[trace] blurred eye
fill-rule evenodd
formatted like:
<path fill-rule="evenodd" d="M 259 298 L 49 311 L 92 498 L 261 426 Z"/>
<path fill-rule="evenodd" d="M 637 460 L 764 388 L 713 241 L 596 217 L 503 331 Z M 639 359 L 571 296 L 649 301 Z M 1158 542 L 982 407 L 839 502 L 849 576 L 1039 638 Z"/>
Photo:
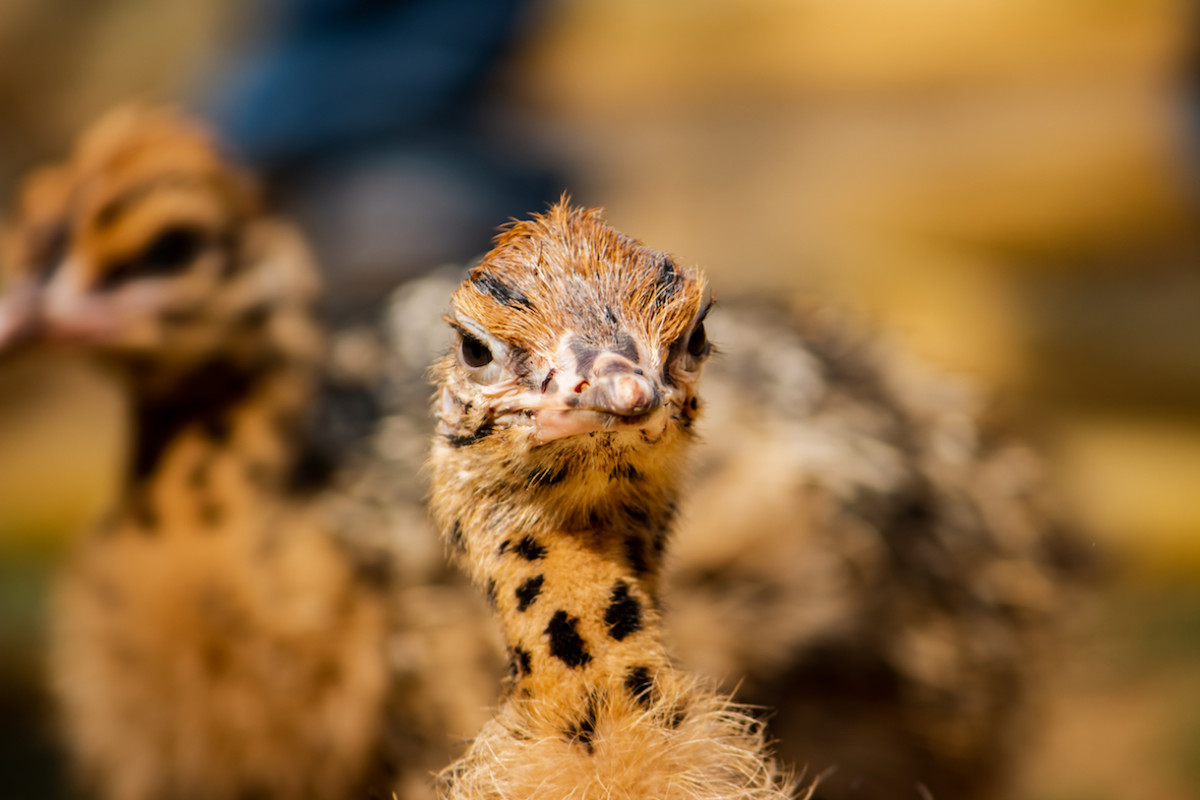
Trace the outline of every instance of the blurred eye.
<path fill-rule="evenodd" d="M 173 226 L 161 232 L 133 257 L 111 265 L 99 278 L 96 287 L 101 290 L 111 290 L 130 280 L 145 277 L 164 277 L 183 271 L 198 257 L 209 244 L 209 236 L 199 228 L 185 226 Z"/>
<path fill-rule="evenodd" d="M 137 259 L 146 273 L 170 273 L 176 271 L 190 263 L 206 246 L 206 237 L 199 229 L 188 227 L 172 227 L 161 233 L 145 248 Z"/>
<path fill-rule="evenodd" d="M 704 324 L 702 323 L 698 325 L 689 338 L 687 345 L 687 351 L 692 357 L 699 358 L 708 354 L 709 346 Z"/>
<path fill-rule="evenodd" d="M 468 334 L 462 334 L 461 352 L 463 361 L 468 367 L 483 367 L 493 361 L 493 355 L 490 349 L 480 340 Z"/>

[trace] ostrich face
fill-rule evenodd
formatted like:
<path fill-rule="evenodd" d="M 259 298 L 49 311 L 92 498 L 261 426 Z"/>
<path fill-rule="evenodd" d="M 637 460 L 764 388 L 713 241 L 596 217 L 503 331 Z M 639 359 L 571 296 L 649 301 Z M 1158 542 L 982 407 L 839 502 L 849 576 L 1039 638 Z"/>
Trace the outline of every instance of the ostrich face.
<path fill-rule="evenodd" d="M 251 324 L 272 287 L 237 279 L 245 257 L 247 223 L 257 211 L 251 185 L 222 161 L 202 130 L 166 111 L 126 110 L 110 115 L 85 134 L 69 163 L 39 172 L 26 182 L 5 243 L 3 262 L 5 292 L 0 298 L 0 350 L 23 341 L 55 342 L 85 347 L 103 353 L 165 361 L 203 360 L 239 333 L 239 323 Z"/>
<path fill-rule="evenodd" d="M 639 451 L 668 448 L 686 439 L 698 410 L 696 386 L 703 363 L 711 349 L 704 332 L 704 318 L 711 304 L 701 272 L 676 266 L 669 257 L 616 232 L 603 221 L 599 212 L 569 208 L 564 200 L 543 216 L 514 224 L 498 238 L 497 245 L 454 294 L 448 320 L 458 339 L 437 370 L 442 384 L 436 410 L 443 441 L 459 451 L 494 453 L 497 468 L 536 469 L 538 464 L 555 471 L 555 462 L 586 463 L 597 471 L 637 457 Z"/>

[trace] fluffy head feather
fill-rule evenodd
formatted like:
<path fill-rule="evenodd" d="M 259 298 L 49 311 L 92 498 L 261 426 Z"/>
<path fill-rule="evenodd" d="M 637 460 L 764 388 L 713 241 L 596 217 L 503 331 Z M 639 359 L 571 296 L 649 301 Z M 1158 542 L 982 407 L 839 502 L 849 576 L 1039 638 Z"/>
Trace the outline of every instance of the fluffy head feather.
<path fill-rule="evenodd" d="M 497 239 L 494 248 L 453 296 L 454 313 L 469 317 L 512 346 L 552 359 L 564 334 L 595 347 L 625 345 L 622 333 L 633 337 L 639 345 L 660 345 L 655 365 L 662 367 L 666 354 L 660 347 L 671 345 L 695 323 L 706 288 L 705 278 L 698 270 L 678 266 L 668 254 L 650 248 L 608 226 L 599 209 L 573 208 L 565 198 L 543 215 L 512 223 Z"/>

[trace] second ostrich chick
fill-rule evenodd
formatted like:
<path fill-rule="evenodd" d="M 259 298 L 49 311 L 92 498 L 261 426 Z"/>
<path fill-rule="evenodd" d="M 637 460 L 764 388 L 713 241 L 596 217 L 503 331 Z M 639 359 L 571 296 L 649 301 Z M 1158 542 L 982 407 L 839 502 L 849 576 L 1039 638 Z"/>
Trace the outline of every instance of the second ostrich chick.
<path fill-rule="evenodd" d="M 362 580 L 297 486 L 304 468 L 299 433 L 323 347 L 311 310 L 319 286 L 305 248 L 292 228 L 263 214 L 248 180 L 222 160 L 204 131 L 167 111 L 122 110 L 87 131 L 69 162 L 37 173 L 26 185 L 5 250 L 6 293 L 0 299 L 0 350 L 53 345 L 85 352 L 104 364 L 128 387 L 135 439 L 115 508 L 81 543 L 59 582 L 51 665 L 65 735 L 81 780 L 106 800 L 277 798 L 341 798 L 363 787 L 378 746 L 386 688 L 384 599 Z"/>
<path fill-rule="evenodd" d="M 442 773 L 440 791 L 448 798 L 785 798 L 791 790 L 766 753 L 759 723 L 672 665 L 660 638 L 659 573 L 699 404 L 696 382 L 710 350 L 703 323 L 710 306 L 703 275 L 607 227 L 598 212 L 573 209 L 563 200 L 544 215 L 512 225 L 454 295 L 448 320 L 459 335 L 457 347 L 439 364 L 438 431 L 432 453 L 432 506 L 438 524 L 476 582 L 484 587 L 500 618 L 512 665 L 506 701 L 463 758 Z"/>

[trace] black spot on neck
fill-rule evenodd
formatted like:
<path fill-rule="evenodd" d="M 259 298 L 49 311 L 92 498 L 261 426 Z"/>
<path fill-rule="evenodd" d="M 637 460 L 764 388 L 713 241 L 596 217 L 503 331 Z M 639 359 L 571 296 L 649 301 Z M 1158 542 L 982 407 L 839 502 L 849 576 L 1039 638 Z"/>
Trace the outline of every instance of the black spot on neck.
<path fill-rule="evenodd" d="M 623 581 L 617 583 L 613 588 L 610 599 L 610 604 L 606 610 L 604 619 L 609 628 L 609 635 L 615 640 L 619 641 L 642 629 L 642 612 L 641 603 L 634 597 L 630 595 L 628 585 Z"/>
<path fill-rule="evenodd" d="M 453 547 L 459 553 L 465 552 L 466 548 L 461 521 L 456 519 L 452 526 L 450 534 L 450 540 Z"/>
<path fill-rule="evenodd" d="M 506 284 L 490 273 L 479 271 L 471 277 L 471 283 L 480 291 L 490 296 L 499 303 L 511 307 L 523 307 L 527 309 L 533 309 L 533 303 L 519 290 Z"/>
<path fill-rule="evenodd" d="M 625 517 L 633 524 L 639 527 L 643 527 L 649 524 L 651 517 L 650 512 L 645 508 L 637 504 L 630 503 L 623 506 L 622 511 Z"/>
<path fill-rule="evenodd" d="M 664 555 L 670 534 L 670 528 L 665 525 L 657 529 L 654 533 L 651 544 L 657 556 L 661 558 Z"/>
<path fill-rule="evenodd" d="M 630 566 L 638 576 L 645 576 L 651 571 L 646 551 L 646 543 L 643 537 L 639 535 L 629 535 L 624 541 L 627 560 Z"/>
<path fill-rule="evenodd" d="M 167 448 L 188 426 L 197 425 L 215 444 L 227 444 L 231 431 L 228 416 L 235 407 L 246 400 L 264 376 L 262 372 L 223 360 L 213 360 L 201 366 L 180 381 L 164 396 L 140 399 L 136 409 L 138 432 L 130 470 L 131 481 L 141 483 L 155 472 Z"/>
<path fill-rule="evenodd" d="M 665 512 L 657 518 L 651 532 L 650 544 L 656 557 L 661 560 L 665 552 L 673 523 L 678 514 L 678 505 L 674 500 L 666 503 Z"/>
<path fill-rule="evenodd" d="M 586 710 L 581 720 L 567 729 L 566 734 L 569 739 L 584 746 L 589 755 L 594 754 L 594 746 L 593 741 L 595 732 L 597 705 L 595 698 L 591 697 L 588 702 Z"/>
<path fill-rule="evenodd" d="M 536 600 L 540 593 L 544 582 L 544 575 L 537 575 L 527 580 L 518 587 L 515 591 L 515 595 L 517 599 L 517 611 L 523 612 Z"/>
<path fill-rule="evenodd" d="M 591 661 L 591 657 L 586 648 L 585 643 L 576 630 L 578 618 L 569 616 L 565 610 L 557 610 L 544 631 L 549 637 L 550 654 L 572 668 L 581 668 Z"/>
<path fill-rule="evenodd" d="M 532 658 L 529 652 L 518 645 L 511 648 L 510 668 L 510 672 L 514 678 L 530 675 L 532 671 Z"/>
<path fill-rule="evenodd" d="M 547 552 L 545 547 L 537 543 L 532 537 L 527 535 L 520 540 L 513 549 L 516 554 L 528 561 L 535 561 L 544 558 Z"/>
<path fill-rule="evenodd" d="M 494 578 L 488 578 L 485 590 L 486 599 L 490 607 L 494 609 L 496 608 L 496 597 L 497 587 Z"/>
<path fill-rule="evenodd" d="M 653 678 L 648 668 L 644 666 L 638 666 L 631 669 L 624 680 L 624 685 L 634 700 L 644 708 L 649 709 L 653 702 L 653 691 L 654 685 Z"/>

